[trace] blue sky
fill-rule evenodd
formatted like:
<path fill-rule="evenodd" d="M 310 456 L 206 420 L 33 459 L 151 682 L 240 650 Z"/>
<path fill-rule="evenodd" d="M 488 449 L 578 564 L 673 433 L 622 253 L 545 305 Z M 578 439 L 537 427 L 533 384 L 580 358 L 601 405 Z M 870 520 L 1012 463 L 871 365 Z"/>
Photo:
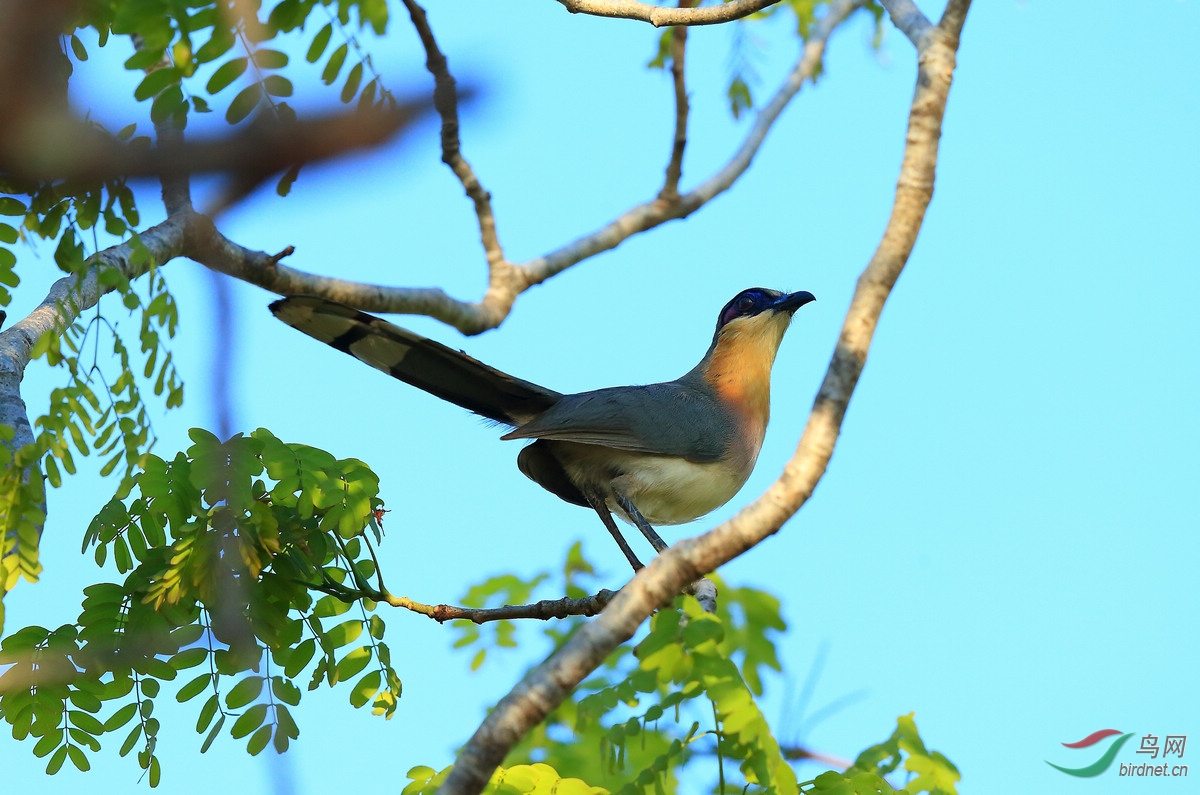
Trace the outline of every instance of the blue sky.
<path fill-rule="evenodd" d="M 1200 603 L 1197 483 L 1200 261 L 1193 238 L 1199 214 L 1197 4 L 1164 0 L 1126 14 L 1095 6 L 1003 1 L 977 3 L 968 18 L 943 134 L 936 192 L 916 249 L 887 307 L 829 471 L 810 502 L 778 535 L 723 569 L 725 579 L 778 593 L 792 627 L 782 645 L 793 682 L 770 682 L 765 709 L 795 731 L 787 699 L 823 648 L 829 649 L 815 705 L 861 690 L 864 696 L 804 734 L 810 746 L 845 758 L 890 734 L 896 716 L 913 710 L 926 741 L 960 765 L 963 792 L 1184 792 L 1200 773 L 1200 750 L 1186 750 L 1187 780 L 1071 779 L 1046 765 L 1084 766 L 1096 755 L 1061 747 L 1103 727 L 1136 733 L 1117 761 L 1146 761 L 1133 752 L 1142 733 L 1200 735 L 1196 624 Z M 882 51 L 870 49 L 870 27 L 863 18 L 834 35 L 820 84 L 803 88 L 737 186 L 692 217 L 638 237 L 524 294 L 502 329 L 471 339 L 421 317 L 397 321 L 515 374 L 562 391 L 672 379 L 691 367 L 706 348 L 718 309 L 742 287 L 812 290 L 820 300 L 799 313 L 775 363 L 772 421 L 756 472 L 739 497 L 707 519 L 662 533 L 668 542 L 705 530 L 763 491 L 793 453 L 855 282 L 878 240 L 890 209 L 914 74 L 912 46 L 889 25 Z M 553 568 L 576 538 L 617 587 L 624 561 L 592 514 L 549 497 L 515 469 L 517 446 L 465 413 L 308 341 L 270 318 L 266 292 L 237 284 L 238 356 L 235 366 L 237 424 L 365 460 L 379 473 L 391 512 L 382 560 L 392 588 L 428 602 L 453 601 L 488 575 Z M 484 96 L 464 112 L 463 150 L 493 195 L 501 239 L 512 260 L 527 260 L 591 231 L 658 190 L 671 141 L 670 81 L 644 68 L 656 36 L 645 24 L 571 16 L 548 0 L 520 5 L 433 3 L 429 15 L 458 77 L 481 85 Z M 275 791 L 282 776 L 300 794 L 352 783 L 396 790 L 410 765 L 443 766 L 526 662 L 503 658 L 473 674 L 449 631 L 415 615 L 386 615 L 405 694 L 390 723 L 351 709 L 342 691 L 308 693 L 297 714 L 302 738 L 282 762 L 250 758 L 228 737 L 200 757 L 192 709 L 161 700 L 164 792 Z M 394 147 L 306 171 L 287 200 L 264 190 L 222 220 L 223 231 L 245 245 L 271 252 L 293 244 L 295 268 L 396 285 L 439 285 L 460 298 L 478 298 L 487 278 L 469 202 L 440 161 L 432 122 Z M 8 626 L 64 623 L 78 615 L 79 587 L 102 577 L 77 544 L 113 485 L 82 475 L 51 495 L 41 584 L 8 595 Z M 693 186 L 725 162 L 748 125 L 730 118 L 723 97 L 732 44 L 729 30 L 705 28 L 688 37 L 693 120 L 682 185 Z M 188 384 L 188 405 L 156 420 L 163 454 L 185 447 L 187 427 L 213 423 L 205 391 L 212 320 L 207 282 L 198 265 L 176 261 L 166 271 L 184 312 L 176 357 Z M 50 780 L 28 746 L 0 738 L 6 790 L 130 792 L 140 771 L 107 747 L 86 776 L 67 768 Z M 371 49 L 388 83 L 399 90 L 428 84 L 416 40 L 398 17 L 392 39 Z M 135 117 L 131 86 L 95 58 L 80 71 L 82 96 L 115 122 Z M 796 53 L 782 22 L 749 30 L 766 45 L 752 54 L 760 99 L 772 92 Z M 28 275 L 8 314 L 20 317 L 41 299 L 50 272 Z M 33 409 L 59 376 L 32 365 L 25 394 Z M 332 95 L 310 86 L 299 104 L 329 104 Z M 143 198 L 143 217 L 161 213 Z"/>

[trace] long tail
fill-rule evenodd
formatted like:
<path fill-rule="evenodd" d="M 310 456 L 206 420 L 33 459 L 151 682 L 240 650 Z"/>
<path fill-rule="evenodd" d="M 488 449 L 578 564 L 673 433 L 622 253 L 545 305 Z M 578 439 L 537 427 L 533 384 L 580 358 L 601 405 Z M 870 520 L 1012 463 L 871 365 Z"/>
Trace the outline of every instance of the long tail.
<path fill-rule="evenodd" d="M 310 296 L 294 296 L 271 303 L 270 310 L 283 322 L 396 378 L 440 398 L 500 423 L 515 426 L 522 424 L 557 402 L 561 394 L 496 370 L 463 353 L 408 331 L 381 319 L 332 301 Z"/>

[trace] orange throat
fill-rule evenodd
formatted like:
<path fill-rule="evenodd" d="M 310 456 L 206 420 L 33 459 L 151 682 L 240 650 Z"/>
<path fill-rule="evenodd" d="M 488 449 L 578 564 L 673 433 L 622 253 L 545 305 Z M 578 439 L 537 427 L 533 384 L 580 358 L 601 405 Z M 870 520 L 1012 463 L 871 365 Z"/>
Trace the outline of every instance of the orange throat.
<path fill-rule="evenodd" d="M 712 353 L 707 370 L 707 379 L 722 399 L 737 415 L 743 434 L 753 445 L 752 456 L 756 456 L 765 434 L 770 412 L 770 376 L 777 349 L 786 325 L 771 318 L 753 318 L 737 329 L 726 329 Z"/>

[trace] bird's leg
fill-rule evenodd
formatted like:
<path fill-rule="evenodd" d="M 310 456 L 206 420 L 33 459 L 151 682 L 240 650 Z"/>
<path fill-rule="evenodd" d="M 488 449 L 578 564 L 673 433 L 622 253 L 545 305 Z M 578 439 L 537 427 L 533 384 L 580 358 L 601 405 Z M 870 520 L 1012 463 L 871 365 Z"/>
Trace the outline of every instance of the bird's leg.
<path fill-rule="evenodd" d="M 641 513 L 626 496 L 619 492 L 615 492 L 617 503 L 633 522 L 658 553 L 664 551 L 668 546 L 661 538 Z"/>
<path fill-rule="evenodd" d="M 597 495 L 584 491 L 584 497 L 596 512 L 620 548 L 635 572 L 643 568 L 643 564 L 638 559 L 620 532 L 608 508 L 605 500 Z"/>

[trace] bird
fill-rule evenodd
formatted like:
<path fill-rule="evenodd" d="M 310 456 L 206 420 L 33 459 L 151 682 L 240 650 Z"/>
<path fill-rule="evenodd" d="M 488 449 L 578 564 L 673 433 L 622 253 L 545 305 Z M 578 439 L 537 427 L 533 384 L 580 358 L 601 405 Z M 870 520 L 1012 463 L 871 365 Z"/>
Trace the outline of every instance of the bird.
<path fill-rule="evenodd" d="M 595 510 L 635 572 L 643 566 L 612 519 L 614 514 L 638 528 L 657 553 L 668 547 L 653 526 L 684 524 L 705 515 L 728 502 L 748 480 L 762 447 L 770 411 L 770 377 L 776 354 L 795 311 L 816 298 L 808 291 L 786 293 L 762 287 L 740 291 L 721 309 L 711 343 L 698 365 L 673 381 L 564 394 L 502 372 L 458 351 L 374 316 L 321 297 L 301 295 L 287 297 L 269 304 L 274 315 L 286 324 L 408 384 L 510 429 L 501 440 L 532 440 L 517 456 L 517 466 L 528 478 L 566 502 Z"/>

